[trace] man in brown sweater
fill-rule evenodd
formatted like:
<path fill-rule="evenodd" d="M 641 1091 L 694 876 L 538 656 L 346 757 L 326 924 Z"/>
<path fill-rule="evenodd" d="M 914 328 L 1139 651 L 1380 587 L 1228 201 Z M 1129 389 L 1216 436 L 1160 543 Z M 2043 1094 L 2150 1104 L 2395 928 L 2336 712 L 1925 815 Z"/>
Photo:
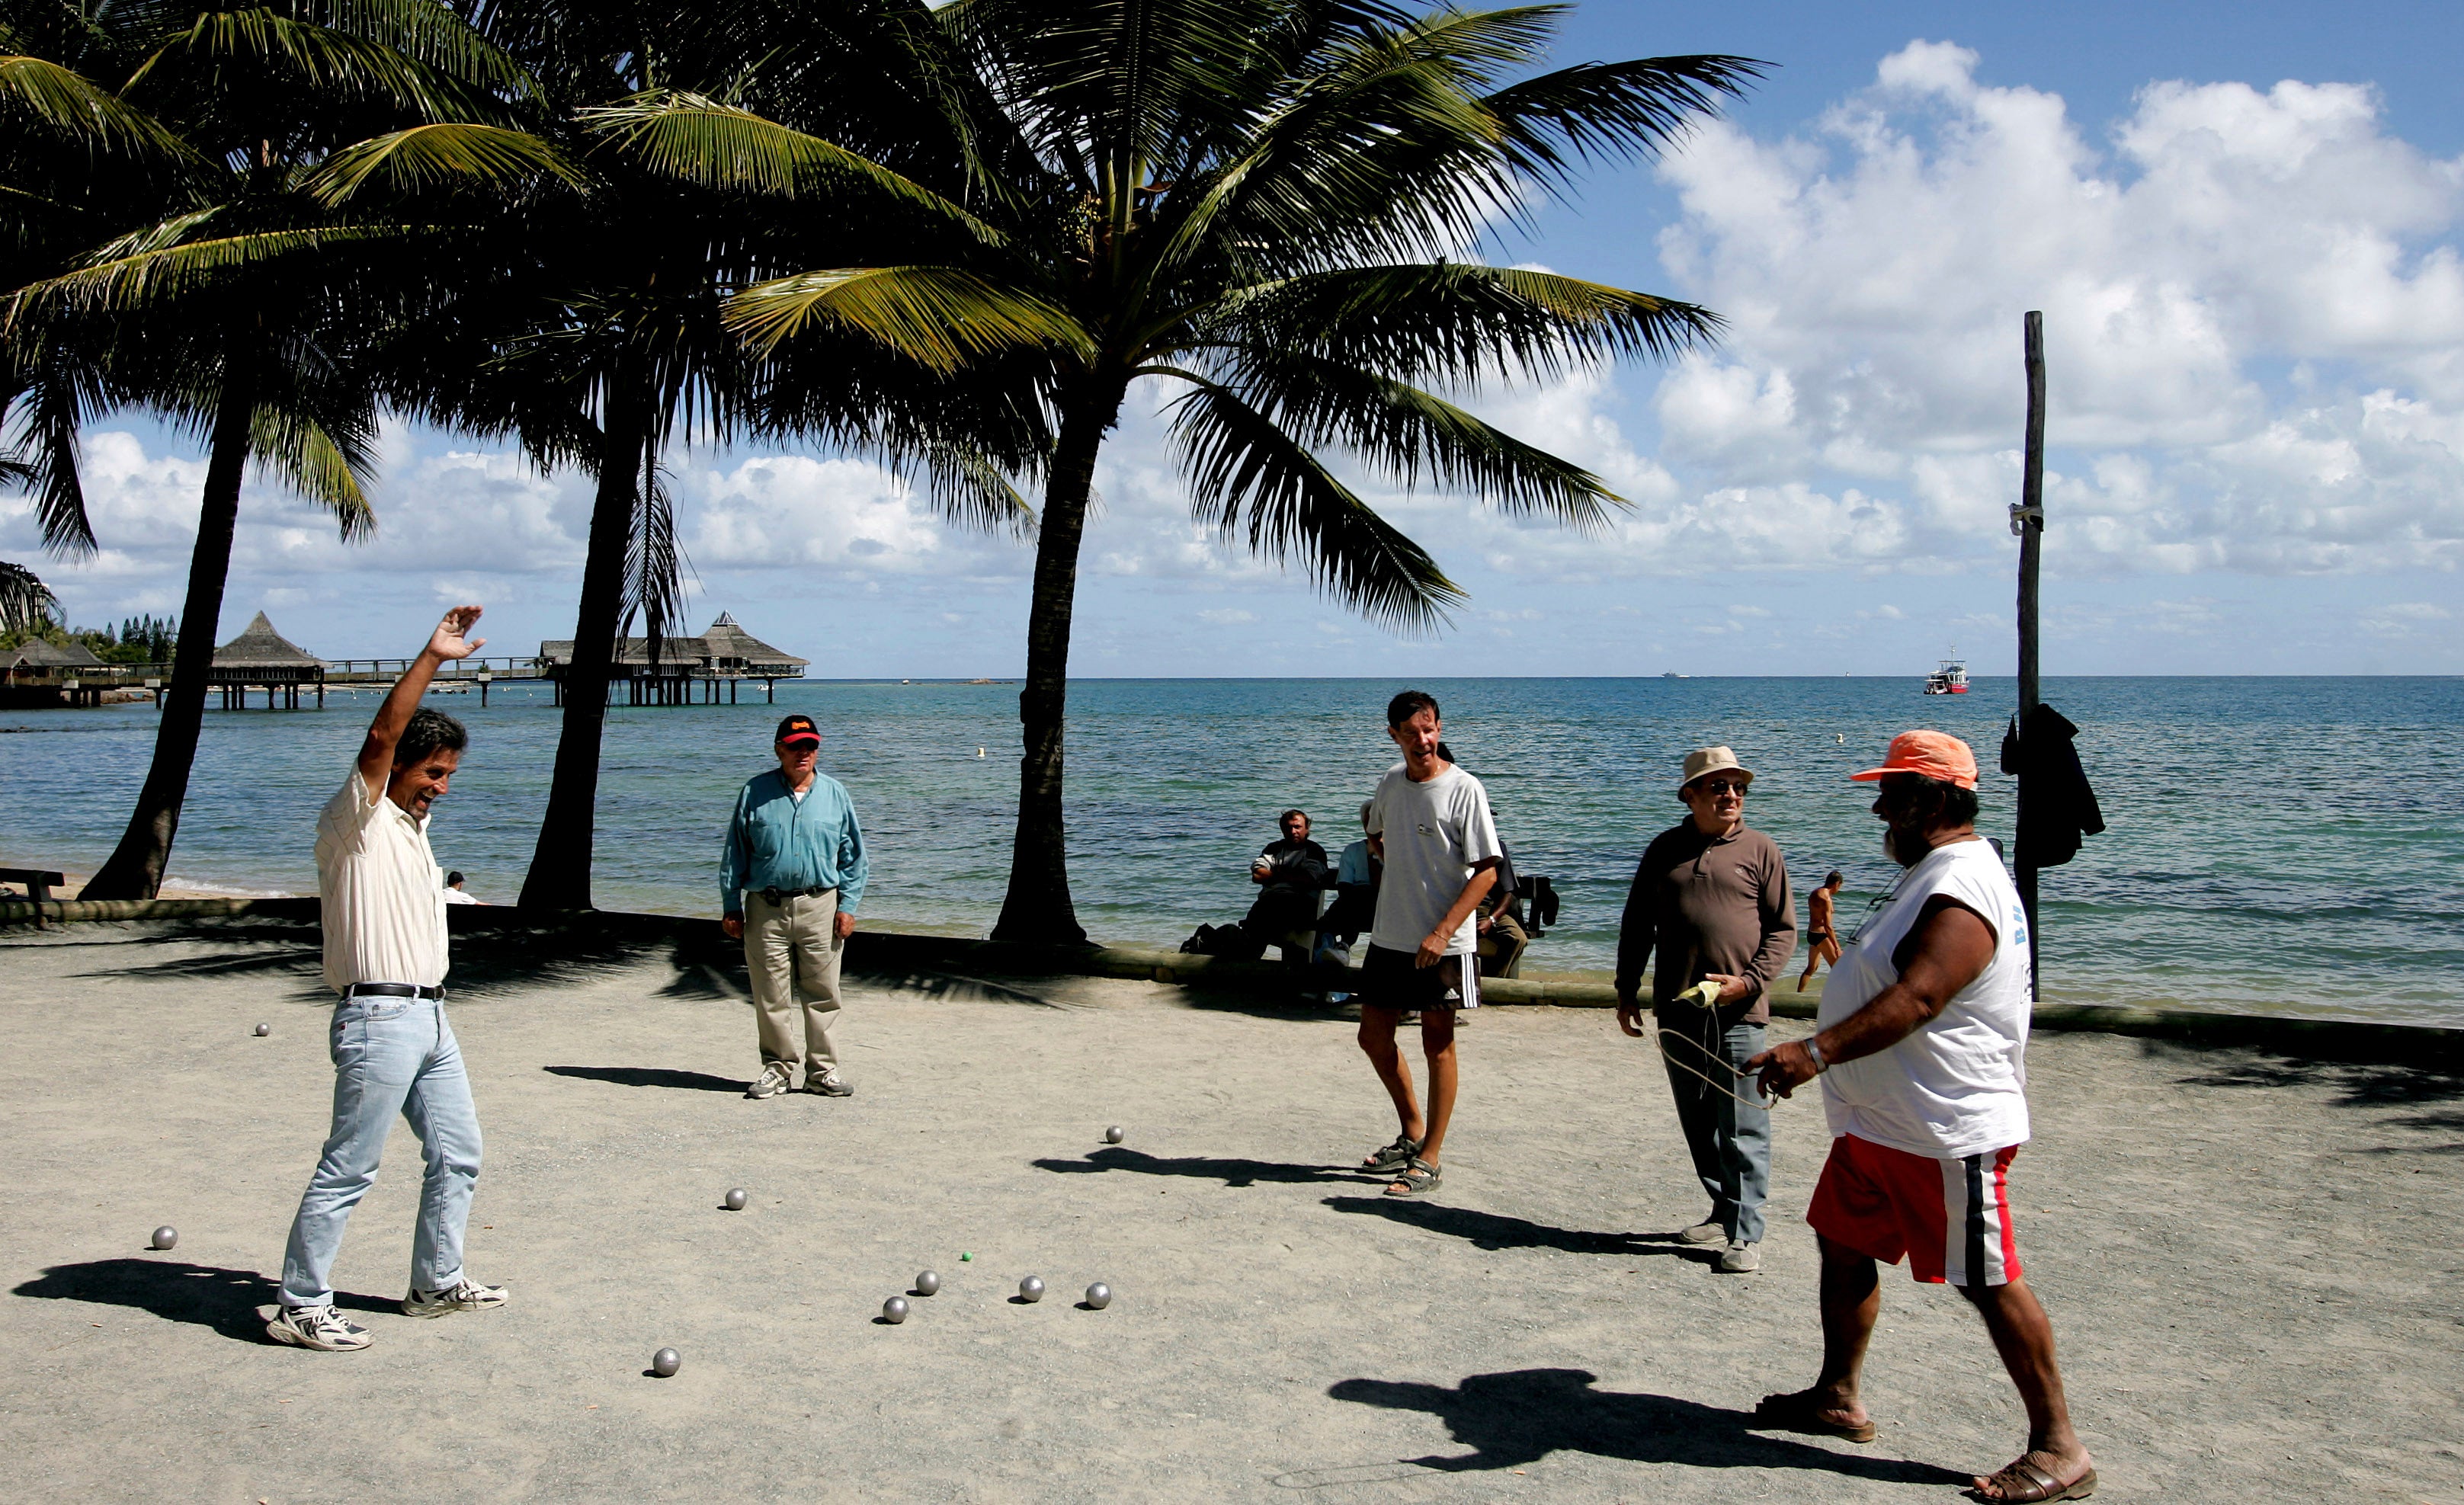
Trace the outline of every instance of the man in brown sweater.
<path fill-rule="evenodd" d="M 1716 1268 L 1727 1274 L 1758 1270 L 1770 1161 L 1769 1111 L 1753 1105 L 1754 1087 L 1735 1072 L 1765 1048 L 1769 988 L 1793 954 L 1796 928 L 1785 862 L 1773 841 L 1743 824 L 1744 799 L 1753 776 L 1726 746 L 1688 752 L 1679 795 L 1690 817 L 1652 840 L 1640 861 L 1623 913 L 1616 976 L 1620 1028 L 1640 1037 L 1640 988 L 1644 966 L 1657 954 L 1650 992 L 1666 1071 L 1698 1176 L 1712 1204 L 1708 1218 L 1677 1235 L 1687 1244 L 1727 1243 Z M 1716 985 L 1714 1001 L 1700 1004 L 1700 984 Z"/>

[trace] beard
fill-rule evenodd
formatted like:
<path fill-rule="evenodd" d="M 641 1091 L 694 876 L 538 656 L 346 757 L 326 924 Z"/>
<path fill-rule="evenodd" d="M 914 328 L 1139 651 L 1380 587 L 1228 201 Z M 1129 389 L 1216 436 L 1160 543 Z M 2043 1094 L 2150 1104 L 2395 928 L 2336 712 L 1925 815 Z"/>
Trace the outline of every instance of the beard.
<path fill-rule="evenodd" d="M 1896 824 L 1887 824 L 1882 835 L 1882 847 L 1893 862 L 1903 868 L 1912 867 L 1925 859 L 1933 849 L 1921 830 L 1904 829 Z"/>

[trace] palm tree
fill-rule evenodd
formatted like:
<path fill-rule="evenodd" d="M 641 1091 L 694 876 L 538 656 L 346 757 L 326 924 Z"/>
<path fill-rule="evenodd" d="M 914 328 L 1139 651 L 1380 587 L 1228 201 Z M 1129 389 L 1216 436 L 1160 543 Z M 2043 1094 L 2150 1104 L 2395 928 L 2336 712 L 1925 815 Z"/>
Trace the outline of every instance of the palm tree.
<path fill-rule="evenodd" d="M 1657 152 L 1759 75 L 1751 59 L 1711 55 L 1584 64 L 1516 79 L 1542 56 L 1558 18 L 1554 8 L 1416 12 L 1374 0 L 961 0 L 908 16 L 905 70 L 961 153 L 939 177 L 953 209 L 935 242 L 902 260 L 836 261 L 752 287 L 730 301 L 729 320 L 766 353 L 816 336 L 869 338 L 913 360 L 963 366 L 952 388 L 1046 413 L 1055 438 L 1045 458 L 1022 710 L 1024 750 L 1010 882 L 996 938 L 1082 941 L 1067 883 L 1063 805 L 1067 668 L 1075 582 L 1097 462 L 1133 382 L 1154 378 L 1177 386 L 1169 420 L 1195 515 L 1262 556 L 1300 564 L 1336 600 L 1399 629 L 1431 628 L 1462 594 L 1425 552 L 1380 515 L 1321 456 L 1340 448 L 1392 482 L 1457 487 L 1507 513 L 1590 529 L 1623 503 L 1591 473 L 1497 430 L 1450 401 L 1498 378 L 1550 378 L 1578 364 L 1684 352 L 1712 338 L 1720 321 L 1704 308 L 1570 277 L 1457 259 L 1499 223 L 1521 224 L 1533 202 L 1567 197 L 1582 164 Z M 676 171 L 750 185 L 769 158 L 710 141 L 676 154 Z"/>
<path fill-rule="evenodd" d="M 55 618 L 58 608 L 57 599 L 37 576 L 21 565 L 0 560 L 0 633 L 33 632 L 48 626 Z"/>
<path fill-rule="evenodd" d="M 373 462 L 377 383 L 367 359 L 375 335 L 408 318 L 434 295 L 440 241 L 436 228 L 372 219 L 350 207 L 359 193 L 446 180 L 493 183 L 553 168 L 549 152 L 496 122 L 525 84 L 519 73 L 433 0 L 291 0 L 243 11 L 188 12 L 165 25 L 149 8 L 104 11 L 72 31 L 98 56 L 141 59 L 116 91 L 52 74 L 41 80 L 90 111 L 108 101 L 134 120 L 167 122 L 156 153 L 179 162 L 120 196 L 110 235 L 94 237 L 65 270 L 18 289 L 6 310 L 18 405 L 51 418 L 45 453 L 59 538 L 91 540 L 73 485 L 75 430 L 83 418 L 119 404 L 148 406 L 206 442 L 209 460 L 171 680 L 151 767 L 123 837 L 82 898 L 152 898 L 172 847 L 195 753 L 243 481 L 252 464 L 332 512 L 346 540 L 374 528 L 363 488 Z"/>
<path fill-rule="evenodd" d="M 491 0 L 471 7 L 474 25 L 523 65 L 542 92 L 535 127 L 588 173 L 586 193 L 540 196 L 513 207 L 498 228 L 496 279 L 462 301 L 451 319 L 415 331 L 417 372 L 394 389 L 403 404 L 463 431 L 517 435 L 541 464 L 574 463 L 593 477 L 596 491 L 549 801 L 520 896 L 522 904 L 561 909 L 590 906 L 600 755 L 617 637 L 638 615 L 655 653 L 679 606 L 681 560 L 661 466 L 671 445 L 788 433 L 869 449 L 924 475 L 948 514 L 971 522 L 1015 522 L 1024 509 L 979 447 L 960 440 L 931 410 L 945 398 L 867 340 L 848 340 L 802 363 L 761 361 L 721 321 L 723 298 L 748 282 L 808 263 L 781 258 L 782 218 L 776 203 L 670 170 L 668 134 L 680 126 L 759 119 L 718 98 L 758 100 L 781 117 L 811 122 L 881 119 L 882 70 L 867 62 L 889 5 L 816 7 L 728 0 L 694 7 L 570 0 Z M 859 227 L 884 206 L 940 206 L 892 171 L 847 151 L 824 152 L 783 185 L 830 192 L 836 218 Z M 1033 438 L 1009 445 L 1006 459 L 1032 453 Z"/>

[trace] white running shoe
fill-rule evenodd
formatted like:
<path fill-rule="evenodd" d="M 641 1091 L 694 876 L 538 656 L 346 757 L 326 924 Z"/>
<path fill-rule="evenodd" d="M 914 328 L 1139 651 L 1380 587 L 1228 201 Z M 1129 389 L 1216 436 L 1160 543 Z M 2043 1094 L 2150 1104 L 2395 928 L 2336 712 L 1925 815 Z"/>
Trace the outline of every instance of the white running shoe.
<path fill-rule="evenodd" d="M 792 1069 L 783 1063 L 775 1061 L 766 1063 L 759 1079 L 749 1085 L 745 1093 L 747 1099 L 764 1099 L 787 1094 L 792 1088 Z"/>
<path fill-rule="evenodd" d="M 277 1342 L 321 1351 L 350 1351 L 366 1347 L 372 1340 L 367 1330 L 343 1319 L 332 1304 L 300 1307 L 283 1306 L 276 1318 L 267 1323 L 267 1333 Z"/>
<path fill-rule="evenodd" d="M 486 1286 L 469 1279 L 466 1275 L 451 1288 L 436 1291 L 410 1290 L 403 1304 L 405 1314 L 415 1318 L 431 1319 L 459 1313 L 493 1309 L 506 1304 L 508 1298 L 506 1288 Z"/>
<path fill-rule="evenodd" d="M 1719 1257 L 1716 1267 L 1720 1273 L 1742 1274 L 1759 1272 L 1760 1261 L 1757 1242 L 1732 1241 Z"/>

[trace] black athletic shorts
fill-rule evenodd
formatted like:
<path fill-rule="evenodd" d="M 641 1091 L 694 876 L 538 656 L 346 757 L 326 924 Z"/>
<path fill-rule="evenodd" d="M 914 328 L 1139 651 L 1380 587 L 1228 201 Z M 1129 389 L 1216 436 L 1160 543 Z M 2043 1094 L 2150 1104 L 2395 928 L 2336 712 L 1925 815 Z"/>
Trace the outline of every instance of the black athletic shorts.
<path fill-rule="evenodd" d="M 1362 1003 L 1404 1012 L 1479 1008 L 1478 957 L 1448 955 L 1433 968 L 1417 968 L 1415 953 L 1380 948 L 1373 943 L 1367 947 L 1356 999 Z"/>

